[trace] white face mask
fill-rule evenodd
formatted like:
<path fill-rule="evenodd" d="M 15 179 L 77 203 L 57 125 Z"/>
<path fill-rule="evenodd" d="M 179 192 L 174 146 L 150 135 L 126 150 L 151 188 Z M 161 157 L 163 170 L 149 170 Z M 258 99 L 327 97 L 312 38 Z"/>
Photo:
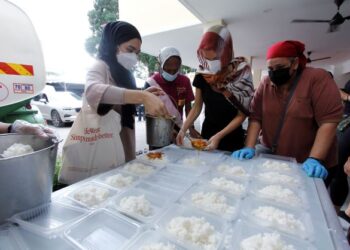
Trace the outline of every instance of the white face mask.
<path fill-rule="evenodd" d="M 127 53 L 121 52 L 116 55 L 116 56 L 119 63 L 125 68 L 129 70 L 131 70 L 137 63 L 138 59 L 136 54 L 134 53 Z"/>
<path fill-rule="evenodd" d="M 213 73 L 216 73 L 220 71 L 221 69 L 221 61 L 219 60 L 207 60 L 207 63 L 209 67 L 209 71 Z"/>

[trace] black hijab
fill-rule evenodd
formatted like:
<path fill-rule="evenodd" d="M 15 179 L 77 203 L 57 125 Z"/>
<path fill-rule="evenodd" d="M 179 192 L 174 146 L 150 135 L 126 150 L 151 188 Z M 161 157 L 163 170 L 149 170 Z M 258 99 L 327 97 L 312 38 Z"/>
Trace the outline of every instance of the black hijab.
<path fill-rule="evenodd" d="M 128 70 L 123 67 L 117 60 L 116 55 L 117 47 L 121 44 L 135 38 L 141 39 L 140 33 L 138 31 L 134 26 L 126 22 L 121 21 L 117 21 L 108 23 L 104 28 L 98 51 L 98 58 L 106 62 L 110 69 L 111 74 L 117 86 L 129 89 L 136 89 L 136 85 L 135 80 L 132 73 Z M 128 127 L 134 130 L 134 115 L 136 112 L 135 105 L 132 104 L 122 105 L 121 123 L 123 127 Z M 105 115 L 112 109 L 113 105 L 109 104 L 100 104 L 97 111 L 101 115 Z"/>

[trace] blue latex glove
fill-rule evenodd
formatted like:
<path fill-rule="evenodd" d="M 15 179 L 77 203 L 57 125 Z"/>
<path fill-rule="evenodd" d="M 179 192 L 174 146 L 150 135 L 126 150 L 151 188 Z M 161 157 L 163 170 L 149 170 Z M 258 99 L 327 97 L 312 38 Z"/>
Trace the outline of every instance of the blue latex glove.
<path fill-rule="evenodd" d="M 242 160 L 245 159 L 252 159 L 255 155 L 255 149 L 248 147 L 246 147 L 239 150 L 233 152 L 231 156 L 232 157 L 236 159 Z"/>
<path fill-rule="evenodd" d="M 303 169 L 309 177 L 313 177 L 325 179 L 327 177 L 328 173 L 328 172 L 324 166 L 317 160 L 313 158 L 307 158 L 305 162 L 303 164 Z"/>

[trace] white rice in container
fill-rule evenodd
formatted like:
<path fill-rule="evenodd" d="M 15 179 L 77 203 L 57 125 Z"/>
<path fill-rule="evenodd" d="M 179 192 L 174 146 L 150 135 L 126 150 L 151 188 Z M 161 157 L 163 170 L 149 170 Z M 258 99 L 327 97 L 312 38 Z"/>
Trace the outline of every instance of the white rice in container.
<path fill-rule="evenodd" d="M 244 185 L 237 183 L 224 177 L 215 177 L 217 178 L 213 178 L 210 182 L 210 184 L 219 189 L 236 195 L 241 195 L 245 190 L 245 189 Z"/>
<path fill-rule="evenodd" d="M 240 244 L 240 249 L 243 250 L 296 250 L 294 246 L 288 244 L 282 240 L 280 234 L 279 234 L 275 232 L 273 233 L 260 233 L 247 238 L 243 240 Z"/>
<path fill-rule="evenodd" d="M 13 157 L 28 154 L 34 152 L 33 148 L 29 145 L 27 145 L 19 143 L 14 143 L 2 153 L 2 157 L 5 158 Z"/>
<path fill-rule="evenodd" d="M 217 167 L 219 168 L 217 168 L 220 173 L 232 176 L 242 177 L 246 177 L 247 175 L 247 173 L 245 169 L 241 166 L 231 166 L 227 164 L 222 164 Z"/>
<path fill-rule="evenodd" d="M 122 198 L 119 205 L 123 210 L 136 214 L 146 217 L 151 215 L 152 214 L 152 210 L 151 203 L 146 199 L 144 195 L 139 195 L 141 196 L 130 196 Z"/>
<path fill-rule="evenodd" d="M 127 164 L 124 168 L 124 170 L 139 176 L 143 176 L 148 175 L 154 172 L 155 170 L 153 167 L 146 165 L 142 163 L 136 162 L 135 162 Z"/>
<path fill-rule="evenodd" d="M 296 206 L 300 204 L 302 202 L 300 198 L 290 189 L 289 188 L 285 188 L 279 185 L 269 185 L 259 190 L 258 193 L 260 196 L 268 198 L 277 201 L 289 204 Z"/>
<path fill-rule="evenodd" d="M 252 211 L 252 215 L 258 219 L 259 220 L 267 222 L 272 225 L 281 228 L 286 229 L 292 233 L 296 233 L 301 231 L 305 231 L 305 227 L 303 223 L 292 214 L 284 211 L 275 207 L 269 206 L 260 206 Z"/>
<path fill-rule="evenodd" d="M 98 205 L 105 201 L 108 197 L 109 195 L 109 191 L 100 187 L 92 185 L 90 185 L 86 187 L 78 190 L 73 194 L 73 198 L 78 201 L 90 207 Z"/>
<path fill-rule="evenodd" d="M 163 244 L 165 243 L 155 243 L 147 245 L 146 245 L 139 248 L 139 250 L 175 250 L 177 249 L 175 245 L 169 243 Z"/>
<path fill-rule="evenodd" d="M 114 187 L 118 188 L 122 188 L 130 186 L 134 181 L 134 178 L 131 176 L 125 176 L 121 174 L 115 174 L 117 175 L 110 176 L 105 179 L 105 183 Z"/>
<path fill-rule="evenodd" d="M 229 206 L 227 202 L 227 198 L 223 195 L 216 192 L 196 192 L 191 195 L 191 199 L 192 203 L 193 204 L 197 207 L 206 211 L 214 213 L 218 215 L 226 214 L 230 214 L 234 213 L 235 209 L 233 206 Z"/>
<path fill-rule="evenodd" d="M 212 250 L 217 249 L 217 245 L 221 236 L 221 234 L 217 232 L 213 226 L 202 217 L 201 218 L 193 216 L 189 217 L 175 217 L 168 223 L 167 227 L 167 231 L 175 237 L 180 241 L 185 242 L 189 242 L 196 246 L 206 250 Z"/>

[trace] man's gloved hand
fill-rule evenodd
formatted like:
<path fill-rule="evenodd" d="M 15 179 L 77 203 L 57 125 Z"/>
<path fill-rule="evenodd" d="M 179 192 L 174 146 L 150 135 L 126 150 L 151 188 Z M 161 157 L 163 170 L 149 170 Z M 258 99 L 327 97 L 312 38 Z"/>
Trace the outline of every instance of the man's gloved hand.
<path fill-rule="evenodd" d="M 303 169 L 309 177 L 313 177 L 325 179 L 327 177 L 328 173 L 328 172 L 324 166 L 322 165 L 320 161 L 314 158 L 310 157 L 308 158 L 307 158 L 303 164 Z"/>
<path fill-rule="evenodd" d="M 44 139 L 51 138 L 58 140 L 58 138 L 53 130 L 43 125 L 36 124 L 32 124 L 26 121 L 22 120 L 17 120 L 12 124 L 11 133 L 27 134 L 36 135 L 39 137 Z"/>
<path fill-rule="evenodd" d="M 242 160 L 245 159 L 252 159 L 255 155 L 255 150 L 254 148 L 246 147 L 239 150 L 233 152 L 231 156 L 232 157 L 236 159 Z"/>

